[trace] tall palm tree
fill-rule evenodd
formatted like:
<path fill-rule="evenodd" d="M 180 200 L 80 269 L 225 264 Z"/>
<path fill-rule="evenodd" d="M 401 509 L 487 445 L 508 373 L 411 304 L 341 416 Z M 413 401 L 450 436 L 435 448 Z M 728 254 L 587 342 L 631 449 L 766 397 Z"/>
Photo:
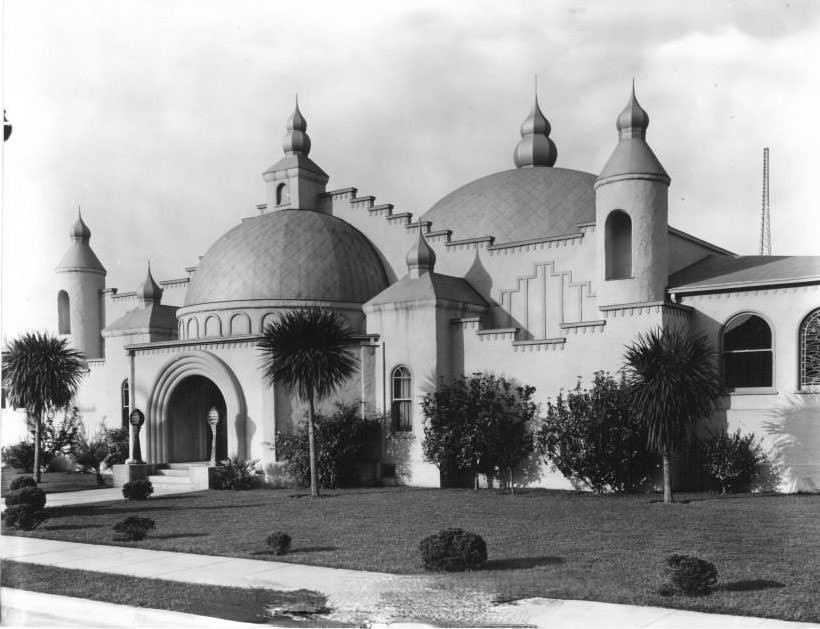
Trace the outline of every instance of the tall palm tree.
<path fill-rule="evenodd" d="M 671 472 L 671 456 L 686 438 L 689 427 L 695 422 L 708 416 L 720 391 L 720 384 L 714 351 L 708 339 L 702 335 L 691 336 L 680 330 L 659 328 L 640 335 L 636 341 L 627 347 L 624 355 L 625 367 L 631 392 L 633 410 L 637 418 L 648 427 L 648 446 L 662 455 L 664 484 L 664 503 L 672 503 Z"/>
<path fill-rule="evenodd" d="M 8 393 L 10 404 L 17 408 L 24 408 L 35 421 L 34 458 L 34 472 L 36 481 L 40 482 L 40 436 L 42 423 L 46 414 L 68 406 L 74 396 L 87 369 L 81 353 L 69 346 L 67 340 L 44 332 L 31 332 L 23 335 L 7 343 L 2 355 L 2 382 Z"/>
<path fill-rule="evenodd" d="M 262 368 L 265 377 L 271 384 L 278 382 L 294 389 L 301 400 L 309 404 L 308 432 L 311 488 L 311 496 L 318 497 L 319 491 L 315 444 L 315 404 L 330 395 L 353 374 L 357 366 L 357 360 L 351 349 L 352 333 L 344 320 L 333 312 L 313 307 L 287 312 L 274 322 L 267 325 L 257 346 L 263 353 Z"/>

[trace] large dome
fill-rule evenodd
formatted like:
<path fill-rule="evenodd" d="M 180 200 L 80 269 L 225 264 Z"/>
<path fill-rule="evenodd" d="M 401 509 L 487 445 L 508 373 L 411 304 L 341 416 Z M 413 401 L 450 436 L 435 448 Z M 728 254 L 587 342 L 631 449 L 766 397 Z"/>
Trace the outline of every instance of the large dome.
<path fill-rule="evenodd" d="M 364 303 L 389 285 L 380 256 L 365 236 L 343 220 L 321 212 L 305 210 L 281 210 L 247 219 L 218 239 L 205 254 L 191 280 L 186 295 L 185 306 L 221 302 L 255 300 L 313 300 Z"/>
<path fill-rule="evenodd" d="M 476 180 L 450 193 L 435 204 L 421 219 L 432 221 L 434 230 L 450 229 L 455 240 L 493 235 L 496 244 L 570 234 L 578 231 L 578 223 L 595 222 L 595 195 L 593 186 L 596 178 L 594 174 L 560 168 L 534 166 L 499 172 Z"/>

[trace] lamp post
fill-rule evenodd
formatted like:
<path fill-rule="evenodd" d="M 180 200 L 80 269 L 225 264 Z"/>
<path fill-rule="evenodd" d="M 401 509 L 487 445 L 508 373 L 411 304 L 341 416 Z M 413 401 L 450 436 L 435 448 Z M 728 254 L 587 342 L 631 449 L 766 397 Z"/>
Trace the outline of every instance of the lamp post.
<path fill-rule="evenodd" d="M 212 432 L 212 438 L 210 462 L 209 465 L 215 468 L 216 464 L 216 440 L 217 426 L 219 422 L 219 415 L 217 409 L 212 406 L 208 413 L 207 421 L 211 428 Z"/>
<path fill-rule="evenodd" d="M 141 450 L 139 438 L 140 430 L 145 421 L 144 414 L 138 409 L 134 409 L 129 416 L 129 422 L 131 426 L 130 438 L 129 459 L 126 463 L 133 464 L 138 464 L 143 463 L 141 455 Z"/>

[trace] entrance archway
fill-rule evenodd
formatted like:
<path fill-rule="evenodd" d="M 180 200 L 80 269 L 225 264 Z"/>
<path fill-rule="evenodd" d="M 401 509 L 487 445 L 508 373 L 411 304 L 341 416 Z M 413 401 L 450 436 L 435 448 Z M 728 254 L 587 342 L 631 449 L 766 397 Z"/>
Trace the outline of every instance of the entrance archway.
<path fill-rule="evenodd" d="M 209 379 L 200 375 L 192 375 L 184 378 L 174 387 L 169 396 L 166 419 L 168 427 L 168 462 L 181 462 L 204 461 L 210 458 L 212 438 L 212 432 L 207 420 L 209 410 L 213 407 L 218 410 L 220 421 L 217 426 L 216 443 L 216 453 L 217 461 L 224 460 L 228 455 L 225 399 L 217 386 Z"/>

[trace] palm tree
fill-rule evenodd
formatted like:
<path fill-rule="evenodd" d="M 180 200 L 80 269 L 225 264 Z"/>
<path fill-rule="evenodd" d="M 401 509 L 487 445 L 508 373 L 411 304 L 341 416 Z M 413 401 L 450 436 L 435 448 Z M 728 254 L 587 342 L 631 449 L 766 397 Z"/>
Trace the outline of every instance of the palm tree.
<path fill-rule="evenodd" d="M 315 445 L 315 404 L 330 395 L 353 374 L 357 365 L 357 360 L 351 350 L 352 334 L 345 321 L 333 312 L 313 307 L 285 313 L 276 321 L 266 326 L 257 347 L 263 352 L 262 367 L 265 377 L 271 384 L 277 382 L 295 389 L 300 399 L 309 404 L 308 432 L 311 488 L 311 496 L 318 497 L 319 493 Z"/>
<path fill-rule="evenodd" d="M 35 420 L 34 465 L 35 481 L 40 482 L 40 441 L 41 425 L 46 414 L 67 406 L 72 400 L 87 369 L 81 353 L 69 347 L 67 340 L 44 332 L 27 333 L 7 343 L 2 355 L 2 384 L 7 389 L 10 403 L 13 407 L 25 409 Z"/>
<path fill-rule="evenodd" d="M 624 356 L 626 373 L 631 388 L 632 406 L 638 420 L 648 427 L 648 446 L 663 455 L 664 503 L 672 503 L 671 472 L 671 455 L 685 439 L 689 428 L 695 422 L 710 415 L 715 398 L 720 394 L 720 383 L 716 365 L 715 353 L 708 339 L 702 335 L 691 336 L 680 330 L 659 328 L 640 335 L 634 343 L 627 347 Z"/>

